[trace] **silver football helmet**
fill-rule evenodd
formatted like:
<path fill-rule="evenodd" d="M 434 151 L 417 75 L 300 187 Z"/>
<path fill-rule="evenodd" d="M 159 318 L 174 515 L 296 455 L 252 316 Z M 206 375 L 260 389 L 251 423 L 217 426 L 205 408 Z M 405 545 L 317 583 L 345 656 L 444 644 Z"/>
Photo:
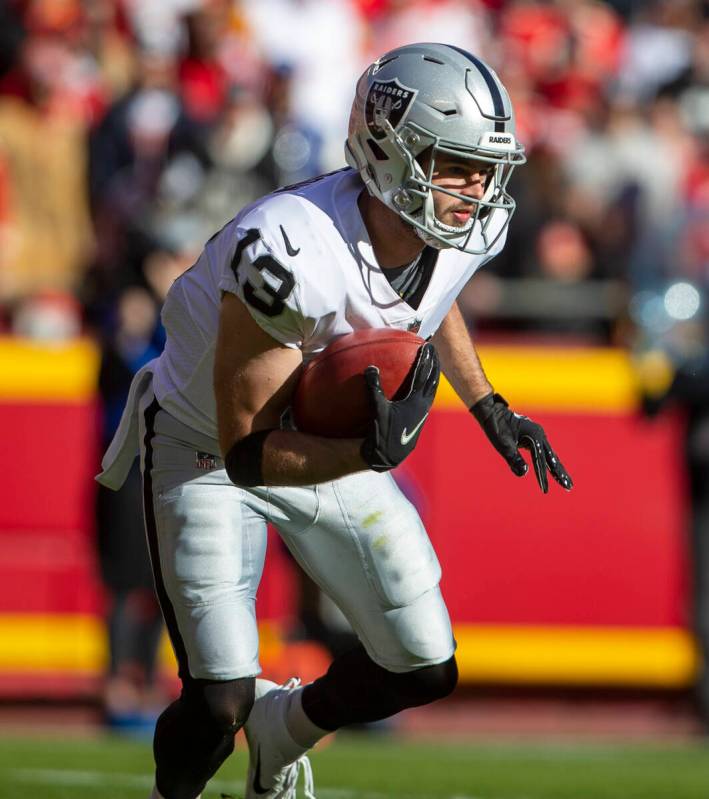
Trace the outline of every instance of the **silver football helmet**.
<path fill-rule="evenodd" d="M 453 247 L 467 253 L 480 255 L 488 252 L 506 229 L 515 207 L 515 202 L 506 189 L 514 167 L 525 162 L 524 147 L 516 141 L 513 109 L 507 91 L 493 70 L 479 58 L 457 47 L 433 43 L 417 43 L 394 49 L 375 61 L 359 79 L 351 112 L 345 151 L 347 163 L 358 170 L 369 192 L 411 225 L 426 243 L 437 248 Z M 440 153 L 490 165 L 482 199 L 474 199 L 454 191 L 434 186 L 432 180 Z M 433 189 L 444 192 L 471 206 L 471 214 L 464 226 L 456 227 L 442 223 L 434 214 Z M 431 158 L 416 159 L 428 150 Z"/>

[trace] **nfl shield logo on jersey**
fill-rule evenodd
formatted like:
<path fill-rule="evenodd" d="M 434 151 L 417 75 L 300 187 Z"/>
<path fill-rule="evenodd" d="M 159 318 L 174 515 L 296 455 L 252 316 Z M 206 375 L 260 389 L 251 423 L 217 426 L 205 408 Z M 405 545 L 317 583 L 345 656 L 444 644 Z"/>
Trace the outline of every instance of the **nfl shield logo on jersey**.
<path fill-rule="evenodd" d="M 421 320 L 417 319 L 407 325 L 407 331 L 413 333 L 417 334 L 419 332 L 421 325 Z"/>
<path fill-rule="evenodd" d="M 388 121 L 395 130 L 402 123 L 417 93 L 417 90 L 403 86 L 396 78 L 384 81 L 375 81 L 369 91 L 365 106 L 365 113 L 367 126 L 372 136 L 376 139 L 381 139 L 385 137 L 384 122 Z"/>
<path fill-rule="evenodd" d="M 196 451 L 196 468 L 204 470 L 212 470 L 217 468 L 217 457 L 207 452 Z"/>

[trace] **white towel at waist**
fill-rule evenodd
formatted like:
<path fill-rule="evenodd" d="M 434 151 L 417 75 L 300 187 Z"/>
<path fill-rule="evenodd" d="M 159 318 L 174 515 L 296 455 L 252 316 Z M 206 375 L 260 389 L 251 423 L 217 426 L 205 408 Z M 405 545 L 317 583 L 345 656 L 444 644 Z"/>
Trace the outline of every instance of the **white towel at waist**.
<path fill-rule="evenodd" d="M 140 398 L 149 387 L 152 379 L 154 365 L 158 359 L 154 359 L 141 368 L 135 375 L 131 384 L 126 404 L 117 430 L 101 461 L 102 471 L 95 479 L 101 484 L 111 489 L 116 490 L 120 489 L 124 482 L 135 458 L 139 451 L 138 405 Z"/>

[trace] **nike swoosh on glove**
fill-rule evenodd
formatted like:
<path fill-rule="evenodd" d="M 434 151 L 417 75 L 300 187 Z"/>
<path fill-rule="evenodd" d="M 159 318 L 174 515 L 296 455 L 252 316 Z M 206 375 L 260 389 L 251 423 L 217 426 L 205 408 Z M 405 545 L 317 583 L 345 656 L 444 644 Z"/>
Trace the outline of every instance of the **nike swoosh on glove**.
<path fill-rule="evenodd" d="M 529 468 L 517 449 L 521 447 L 530 451 L 537 481 L 544 494 L 548 492 L 548 470 L 556 482 L 568 491 L 572 489 L 574 483 L 549 443 L 542 426 L 527 417 L 517 414 L 510 410 L 505 399 L 497 393 L 490 393 L 474 404 L 470 410 L 482 427 L 494 447 L 505 459 L 513 472 L 518 476 L 524 476 Z"/>
<path fill-rule="evenodd" d="M 374 413 L 374 417 L 361 448 L 362 457 L 372 470 L 380 472 L 387 471 L 397 466 L 413 451 L 434 399 L 440 377 L 440 365 L 435 348 L 430 342 L 421 346 L 413 372 L 410 391 L 405 398 L 397 401 L 389 401 L 381 389 L 378 367 L 368 366 L 364 373 L 367 388 Z"/>

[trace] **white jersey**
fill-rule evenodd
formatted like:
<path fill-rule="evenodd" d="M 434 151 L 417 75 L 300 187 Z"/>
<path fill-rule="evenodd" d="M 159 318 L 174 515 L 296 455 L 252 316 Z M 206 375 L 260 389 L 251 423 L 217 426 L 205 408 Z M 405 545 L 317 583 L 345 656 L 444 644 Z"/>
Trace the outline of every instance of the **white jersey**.
<path fill-rule="evenodd" d="M 357 172 L 347 169 L 271 194 L 244 209 L 208 242 L 195 265 L 173 283 L 161 315 L 167 334 L 166 349 L 153 368 L 153 388 L 159 404 L 179 421 L 213 439 L 217 439 L 216 408 L 212 377 L 222 291 L 237 294 L 258 324 L 278 342 L 302 351 L 305 362 L 325 348 L 335 338 L 359 329 L 388 327 L 415 331 L 424 339 L 434 334 L 465 284 L 482 264 L 502 249 L 506 235 L 502 234 L 492 250 L 484 256 L 474 256 L 452 249 L 431 252 L 432 272 L 416 309 L 400 298 L 378 265 L 356 201 L 364 186 Z"/>

